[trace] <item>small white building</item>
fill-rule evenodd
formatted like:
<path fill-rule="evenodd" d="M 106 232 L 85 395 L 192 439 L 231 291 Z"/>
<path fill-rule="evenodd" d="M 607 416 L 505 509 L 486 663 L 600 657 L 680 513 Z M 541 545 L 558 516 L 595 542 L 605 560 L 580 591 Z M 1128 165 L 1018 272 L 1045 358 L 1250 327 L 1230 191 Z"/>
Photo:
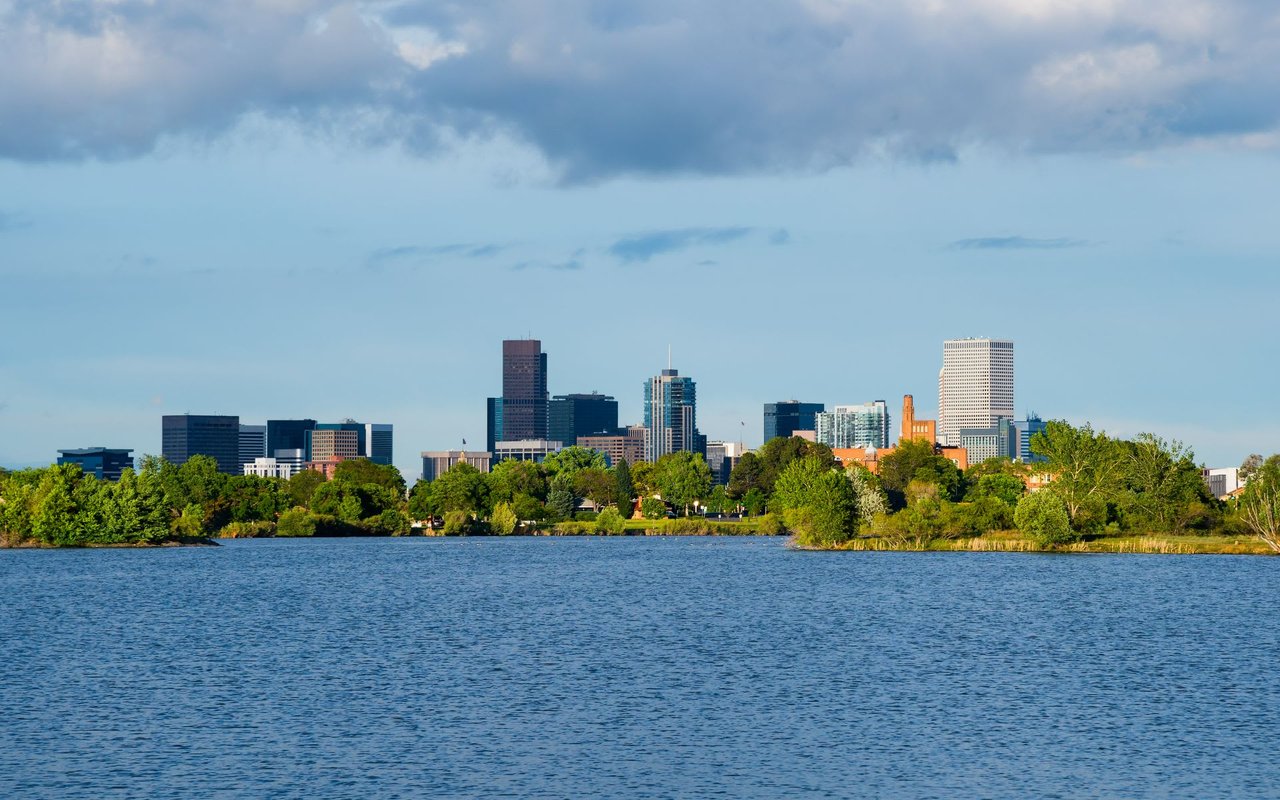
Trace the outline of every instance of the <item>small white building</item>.
<path fill-rule="evenodd" d="M 1223 499 L 1234 492 L 1240 487 L 1239 474 L 1239 468 L 1232 467 L 1230 468 L 1207 468 L 1202 470 L 1202 475 L 1212 494 L 1216 497 Z"/>
<path fill-rule="evenodd" d="M 289 479 L 297 472 L 297 468 L 292 463 L 283 463 L 272 457 L 258 457 L 251 463 L 244 463 L 243 468 L 243 474 L 247 476 L 252 475 L 256 476 Z"/>

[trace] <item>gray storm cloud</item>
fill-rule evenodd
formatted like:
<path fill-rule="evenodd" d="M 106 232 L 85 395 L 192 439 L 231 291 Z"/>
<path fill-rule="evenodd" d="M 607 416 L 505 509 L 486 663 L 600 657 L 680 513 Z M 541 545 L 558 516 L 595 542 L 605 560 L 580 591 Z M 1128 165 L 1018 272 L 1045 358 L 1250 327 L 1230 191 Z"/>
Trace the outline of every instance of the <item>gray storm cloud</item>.
<path fill-rule="evenodd" d="M 1241 147 L 1276 147 L 1280 96 L 1280 6 L 1246 0 L 906 0 L 900 3 L 824 0 L 705 2 L 564 0 L 340 3 L 305 0 L 41 3 L 0 2 L 0 157 L 27 160 L 129 157 L 147 153 L 166 136 L 217 136 L 251 113 L 285 118 L 305 127 L 361 131 L 352 141 L 400 141 L 424 155 L 462 137 L 510 137 L 536 147 L 569 182 L 629 174 L 713 174 L 820 169 L 875 154 L 904 159 L 951 160 L 962 147 L 980 145 L 1021 152 L 1132 152 L 1203 139 Z"/>

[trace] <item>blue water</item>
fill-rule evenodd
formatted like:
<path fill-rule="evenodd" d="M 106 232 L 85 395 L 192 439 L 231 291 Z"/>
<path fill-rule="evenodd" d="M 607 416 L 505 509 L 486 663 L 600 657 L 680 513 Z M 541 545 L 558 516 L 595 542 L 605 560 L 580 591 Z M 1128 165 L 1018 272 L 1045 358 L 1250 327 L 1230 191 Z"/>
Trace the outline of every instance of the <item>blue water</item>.
<path fill-rule="evenodd" d="M 1280 797 L 1280 559 L 1233 557 L 796 553 L 775 539 L 622 539 L 234 540 L 216 548 L 0 552 L 0 797 L 868 797 Z"/>

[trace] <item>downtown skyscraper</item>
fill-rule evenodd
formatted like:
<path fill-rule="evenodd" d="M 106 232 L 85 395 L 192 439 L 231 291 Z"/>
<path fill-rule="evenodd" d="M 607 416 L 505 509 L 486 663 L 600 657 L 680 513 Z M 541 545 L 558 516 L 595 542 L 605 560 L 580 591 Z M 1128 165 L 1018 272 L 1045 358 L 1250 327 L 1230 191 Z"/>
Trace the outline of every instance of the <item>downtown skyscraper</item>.
<path fill-rule="evenodd" d="M 705 439 L 698 431 L 696 425 L 696 384 L 691 378 L 679 376 L 676 369 L 665 369 L 645 383 L 644 400 L 645 453 L 648 461 L 655 462 L 664 455 L 675 452 L 688 451 L 704 453 L 706 444 Z"/>
<path fill-rule="evenodd" d="M 525 339 L 521 340 L 503 340 L 503 391 L 501 399 L 501 441 L 546 439 L 548 434 L 547 355 L 542 352 L 540 340 Z"/>
<path fill-rule="evenodd" d="M 944 341 L 943 366 L 939 376 L 939 398 L 937 432 L 939 444 L 956 447 L 965 446 L 964 440 L 969 433 L 989 435 L 1000 428 L 1001 420 L 1011 423 L 1014 415 L 1014 343 L 1008 340 L 970 338 Z M 981 461 L 970 453 L 970 463 Z"/>

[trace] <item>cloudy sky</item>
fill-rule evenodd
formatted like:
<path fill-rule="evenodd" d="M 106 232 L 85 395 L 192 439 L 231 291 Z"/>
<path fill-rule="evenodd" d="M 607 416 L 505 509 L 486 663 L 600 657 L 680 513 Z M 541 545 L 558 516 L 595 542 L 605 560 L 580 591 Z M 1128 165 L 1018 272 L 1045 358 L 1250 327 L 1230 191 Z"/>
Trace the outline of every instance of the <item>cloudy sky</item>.
<path fill-rule="evenodd" d="M 710 437 L 760 441 L 760 404 L 785 398 L 848 404 L 914 393 L 923 412 L 933 410 L 943 338 L 993 335 L 1017 341 L 1017 407 L 1130 435 L 1145 430 L 1184 440 L 1214 466 L 1280 450 L 1277 308 L 1280 292 L 1280 10 L 1272 0 L 869 0 L 333 2 L 322 0 L 0 0 L 0 465 L 47 464 L 62 447 L 102 445 L 158 452 L 161 413 L 234 413 L 247 422 L 297 416 L 395 423 L 397 464 L 413 479 L 419 451 L 484 441 L 484 397 L 500 392 L 500 339 L 533 335 L 545 342 L 553 393 L 598 390 L 618 396 L 626 422 L 639 420 L 643 380 L 667 361 L 699 381 L 699 424 Z"/>

